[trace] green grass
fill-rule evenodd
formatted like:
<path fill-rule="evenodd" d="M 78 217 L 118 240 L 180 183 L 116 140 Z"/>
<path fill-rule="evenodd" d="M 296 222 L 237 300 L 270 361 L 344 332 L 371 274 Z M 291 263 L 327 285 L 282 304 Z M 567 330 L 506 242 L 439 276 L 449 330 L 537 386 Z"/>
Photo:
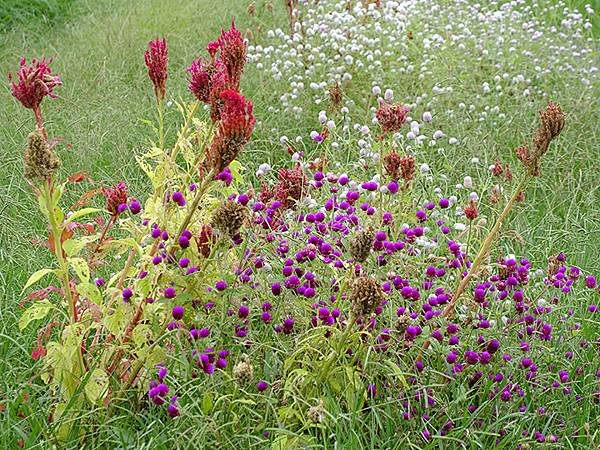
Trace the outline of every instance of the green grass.
<path fill-rule="evenodd" d="M 133 156 L 153 138 L 153 130 L 143 122 L 152 118 L 153 96 L 143 63 L 143 51 L 148 40 L 158 35 L 167 35 L 171 67 L 168 89 L 172 98 L 186 98 L 185 68 L 232 18 L 242 30 L 252 28 L 256 42 L 265 39 L 256 28 L 286 27 L 284 2 L 275 2 L 275 13 L 265 11 L 265 2 L 257 2 L 259 15 L 252 20 L 246 13 L 247 1 L 177 0 L 79 0 L 72 6 L 70 1 L 30 1 L 27 9 L 22 2 L 0 0 L 0 28 L 13 28 L 0 36 L 0 76 L 16 69 L 21 55 L 31 58 L 42 55 L 55 57 L 54 70 L 60 74 L 64 84 L 59 90 L 60 100 L 45 100 L 43 104 L 49 135 L 65 137 L 59 151 L 63 164 L 62 175 L 85 169 L 94 180 L 108 182 L 126 179 L 133 194 L 142 197 L 147 183 L 136 168 Z M 25 333 L 18 332 L 20 291 L 28 275 L 49 261 L 48 251 L 30 243 L 44 234 L 44 226 L 28 187 L 22 176 L 22 154 L 27 135 L 34 125 L 30 112 L 23 110 L 11 96 L 7 82 L 0 85 L 0 141 L 2 145 L 0 174 L 0 402 L 7 406 L 0 419 L 0 448 L 12 448 L 21 437 L 30 448 L 47 432 L 47 406 L 52 398 L 36 376 L 41 365 L 31 361 L 30 354 L 35 335 L 30 329 Z M 598 181 L 598 103 L 583 102 L 577 93 L 564 86 L 564 98 L 557 99 L 569 114 L 569 122 L 561 141 L 544 165 L 544 177 L 537 181 L 526 207 L 511 225 L 523 238 L 527 245 L 522 246 L 509 239 L 505 251 L 520 251 L 535 260 L 563 250 L 587 271 L 600 271 L 600 187 Z M 271 93 L 271 81 L 250 65 L 244 78 L 244 94 L 255 99 L 257 116 L 264 123 L 245 157 L 246 161 L 281 160 L 284 153 L 277 144 L 279 136 L 268 133 L 271 126 L 306 134 L 316 126 L 315 114 L 304 122 L 290 124 L 288 118 L 267 114 L 266 109 Z M 516 110 L 514 120 L 496 129 L 481 130 L 461 147 L 431 164 L 453 176 L 461 175 L 460 170 L 473 155 L 490 158 L 519 144 L 534 120 L 529 107 L 526 114 Z M 158 424 L 159 418 L 151 414 L 119 422 L 124 417 L 118 415 L 106 425 L 101 445 L 113 448 L 140 448 L 152 441 L 153 448 L 168 447 L 171 430 Z M 370 83 L 366 80 L 355 80 L 352 95 L 359 99 Z M 478 75 L 465 71 L 463 81 L 465 87 L 476 81 Z M 196 430 L 195 439 L 202 439 L 208 427 Z M 195 425 L 189 420 L 179 424 L 179 431 Z M 167 115 L 167 123 L 178 116 L 174 108 Z M 361 442 L 362 438 L 348 435 L 348 442 Z M 449 62 L 460 61 L 460 55 L 449 55 Z M 399 82 L 390 78 L 387 85 L 393 86 Z M 409 85 L 402 88 L 407 91 L 417 86 Z"/>

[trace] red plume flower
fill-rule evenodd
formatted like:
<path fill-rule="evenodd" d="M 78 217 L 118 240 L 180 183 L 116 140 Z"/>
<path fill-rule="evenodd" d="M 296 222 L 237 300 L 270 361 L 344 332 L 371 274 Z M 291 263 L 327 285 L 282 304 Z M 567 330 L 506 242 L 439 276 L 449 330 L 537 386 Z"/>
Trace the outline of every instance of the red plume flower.
<path fill-rule="evenodd" d="M 46 95 L 52 98 L 58 98 L 53 89 L 63 84 L 58 75 L 53 74 L 50 66 L 52 59 L 47 59 L 43 58 L 40 60 L 33 59 L 28 66 L 25 58 L 21 58 L 20 63 L 20 67 L 16 75 L 18 80 L 11 83 L 11 93 L 25 108 L 32 109 L 34 112 L 37 124 L 40 129 L 43 129 L 43 122 L 41 116 L 40 104 Z M 13 79 L 13 74 L 9 73 L 8 77 L 11 82 Z"/>
<path fill-rule="evenodd" d="M 219 173 L 229 165 L 236 157 L 250 138 L 256 121 L 252 113 L 253 107 L 252 103 L 236 91 L 230 89 L 223 91 L 220 96 L 223 104 L 220 116 L 219 128 L 208 150 L 207 148 L 205 166 L 208 170 L 215 169 L 215 173 Z"/>
<path fill-rule="evenodd" d="M 107 209 L 111 215 L 115 217 L 125 210 L 127 207 L 128 190 L 127 187 L 123 181 L 121 181 L 112 188 L 103 188 L 102 191 L 107 201 Z"/>
<path fill-rule="evenodd" d="M 239 89 L 241 75 L 243 71 L 247 56 L 247 45 L 242 35 L 233 22 L 229 31 L 222 30 L 221 35 L 218 41 L 221 53 L 220 57 L 227 69 L 227 74 L 232 85 L 235 89 Z M 209 52 L 212 50 L 209 47 Z"/>
<path fill-rule="evenodd" d="M 210 103 L 211 99 L 211 92 L 213 88 L 223 84 L 221 81 L 226 78 L 226 69 L 220 58 L 213 61 L 204 61 L 200 58 L 192 62 L 192 65 L 186 70 L 190 75 L 188 90 L 193 93 L 198 100 L 204 103 Z M 220 96 L 220 91 L 217 95 Z"/>
<path fill-rule="evenodd" d="M 148 44 L 148 49 L 145 53 L 145 63 L 148 69 L 148 75 L 154 85 L 154 89 L 157 100 L 161 101 L 165 98 L 166 82 L 168 75 L 167 71 L 168 59 L 168 51 L 165 37 L 162 40 L 160 39 L 151 40 Z"/>
<path fill-rule="evenodd" d="M 391 132 L 393 133 L 399 130 L 405 122 L 410 108 L 400 104 L 390 104 L 384 101 L 381 101 L 380 105 L 376 112 L 376 117 L 384 133 L 385 132 Z"/>
<path fill-rule="evenodd" d="M 220 44 L 218 39 L 217 41 L 213 41 L 209 42 L 206 49 L 213 60 L 220 47 Z"/>

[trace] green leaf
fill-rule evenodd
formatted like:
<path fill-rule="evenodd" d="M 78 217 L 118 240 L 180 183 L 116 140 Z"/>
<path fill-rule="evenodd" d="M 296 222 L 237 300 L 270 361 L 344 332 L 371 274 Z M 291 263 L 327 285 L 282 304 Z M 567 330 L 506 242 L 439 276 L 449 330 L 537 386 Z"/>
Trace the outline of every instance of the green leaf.
<path fill-rule="evenodd" d="M 142 252 L 141 246 L 138 243 L 134 238 L 125 238 L 121 239 L 113 240 L 103 243 L 103 249 L 118 248 L 125 248 L 129 247 L 134 248 L 140 255 Z"/>
<path fill-rule="evenodd" d="M 84 388 L 85 393 L 90 402 L 95 403 L 104 398 L 108 391 L 109 378 L 105 371 L 96 367 L 91 374 Z"/>
<path fill-rule="evenodd" d="M 206 392 L 203 396 L 202 403 L 202 410 L 205 415 L 207 415 L 211 412 L 213 405 L 213 397 L 211 392 Z"/>
<path fill-rule="evenodd" d="M 103 209 L 97 208 L 87 207 L 89 208 L 83 208 L 75 212 L 69 216 L 65 222 L 65 225 L 70 223 L 80 218 L 90 214 L 103 211 Z"/>
<path fill-rule="evenodd" d="M 91 236 L 85 236 L 75 239 L 67 239 L 63 244 L 63 249 L 68 257 L 71 257 L 77 254 L 88 244 L 97 240 L 100 237 L 97 235 L 93 235 Z"/>
<path fill-rule="evenodd" d="M 28 308 L 23 312 L 19 321 L 19 330 L 21 331 L 25 329 L 32 321 L 37 320 L 43 319 L 54 307 L 51 302 L 47 298 L 42 300 L 34 303 Z"/>
<path fill-rule="evenodd" d="M 113 314 L 106 316 L 103 320 L 104 324 L 111 334 L 118 335 L 122 330 L 125 324 L 125 315 L 122 307 L 118 307 Z"/>
<path fill-rule="evenodd" d="M 101 306 L 102 302 L 102 296 L 100 291 L 97 286 L 93 283 L 88 281 L 84 281 L 76 286 L 76 291 L 83 297 L 87 298 L 97 305 Z"/>
<path fill-rule="evenodd" d="M 89 280 L 90 276 L 90 270 L 86 261 L 82 258 L 68 258 L 69 263 L 76 273 L 79 278 L 82 282 Z"/>
<path fill-rule="evenodd" d="M 55 272 L 55 270 L 53 269 L 45 268 L 37 271 L 31 275 L 22 290 L 20 295 L 24 295 L 23 294 L 27 288 L 38 281 L 47 274 Z"/>

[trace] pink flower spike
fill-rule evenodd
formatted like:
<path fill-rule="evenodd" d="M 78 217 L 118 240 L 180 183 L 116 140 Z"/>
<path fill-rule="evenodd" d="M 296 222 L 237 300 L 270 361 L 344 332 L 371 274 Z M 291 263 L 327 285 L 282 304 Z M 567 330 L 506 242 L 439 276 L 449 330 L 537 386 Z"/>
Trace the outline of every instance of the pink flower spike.
<path fill-rule="evenodd" d="M 158 101 L 162 101 L 165 97 L 166 89 L 166 82 L 168 75 L 167 69 L 168 61 L 168 51 L 165 37 L 159 40 L 158 38 L 148 43 L 148 49 L 145 53 L 145 63 L 148 69 L 148 75 L 154 86 L 155 95 Z"/>

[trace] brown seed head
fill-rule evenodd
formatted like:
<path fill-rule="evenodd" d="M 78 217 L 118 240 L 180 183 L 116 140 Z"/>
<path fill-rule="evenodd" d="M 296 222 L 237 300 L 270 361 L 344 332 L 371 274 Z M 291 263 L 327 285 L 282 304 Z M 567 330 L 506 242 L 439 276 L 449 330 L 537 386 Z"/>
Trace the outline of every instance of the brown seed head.
<path fill-rule="evenodd" d="M 212 220 L 212 225 L 222 232 L 228 235 L 231 239 L 235 238 L 247 217 L 247 209 L 242 205 L 234 201 L 225 200 L 221 203 L 214 212 Z"/>
<path fill-rule="evenodd" d="M 38 127 L 37 129 L 28 136 L 28 147 L 25 152 L 24 157 L 25 173 L 25 177 L 32 181 L 40 181 L 45 180 L 53 176 L 60 165 L 60 160 L 53 150 L 49 146 L 43 135 L 42 131 Z"/>
<path fill-rule="evenodd" d="M 351 287 L 350 298 L 352 313 L 355 317 L 362 316 L 369 316 L 385 298 L 384 293 L 379 283 L 373 278 L 366 276 L 362 276 L 355 279 Z"/>
<path fill-rule="evenodd" d="M 368 257 L 373 244 L 375 238 L 375 234 L 374 230 L 370 228 L 367 228 L 356 232 L 352 237 L 350 241 L 349 250 L 351 255 L 355 261 L 360 262 L 364 262 Z"/>

